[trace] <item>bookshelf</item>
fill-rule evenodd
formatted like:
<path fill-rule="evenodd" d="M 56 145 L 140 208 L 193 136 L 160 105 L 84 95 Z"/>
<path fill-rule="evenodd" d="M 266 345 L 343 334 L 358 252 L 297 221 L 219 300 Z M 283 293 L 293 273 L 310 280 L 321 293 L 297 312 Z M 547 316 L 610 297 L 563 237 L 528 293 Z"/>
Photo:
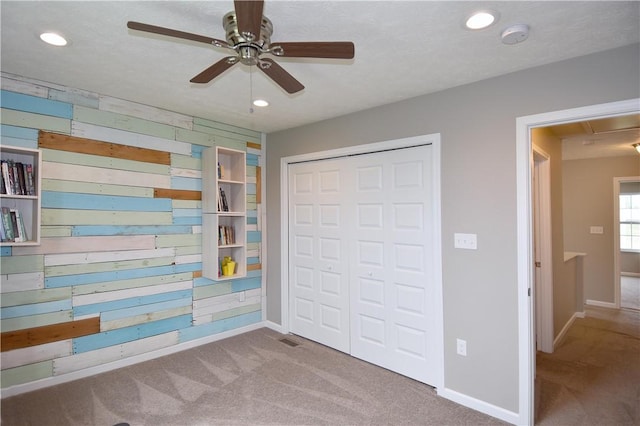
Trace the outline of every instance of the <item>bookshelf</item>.
<path fill-rule="evenodd" d="M 246 152 L 223 147 L 216 146 L 204 150 L 202 159 L 203 181 L 202 197 L 203 207 L 203 276 L 215 280 L 231 279 L 246 276 Z M 230 258 L 235 264 L 232 273 L 224 270 L 223 265 Z"/>
<path fill-rule="evenodd" d="M 3 145 L 0 148 L 0 157 L 1 161 L 0 170 L 2 176 L 0 200 L 0 226 L 2 226 L 2 239 L 0 246 L 27 246 L 40 244 L 41 204 L 41 191 L 40 178 L 42 162 L 40 150 Z"/>

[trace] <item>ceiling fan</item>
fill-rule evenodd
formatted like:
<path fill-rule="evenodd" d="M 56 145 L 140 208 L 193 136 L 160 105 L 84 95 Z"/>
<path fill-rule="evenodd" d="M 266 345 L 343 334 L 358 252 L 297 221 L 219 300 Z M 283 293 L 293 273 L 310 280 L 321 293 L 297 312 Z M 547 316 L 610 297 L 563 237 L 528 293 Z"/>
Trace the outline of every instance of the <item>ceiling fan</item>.
<path fill-rule="evenodd" d="M 272 43 L 270 39 L 273 31 L 273 26 L 270 20 L 263 15 L 264 0 L 234 0 L 234 11 L 227 13 L 223 18 L 223 25 L 226 32 L 226 41 L 187 32 L 131 21 L 127 22 L 127 27 L 131 29 L 210 44 L 216 47 L 229 49 L 235 51 L 234 55 L 225 57 L 212 65 L 191 79 L 191 83 L 208 83 L 238 62 L 250 66 L 255 65 L 270 78 L 287 92 L 292 94 L 304 89 L 304 86 L 272 59 L 261 56 L 269 54 L 279 57 L 292 57 L 350 59 L 354 57 L 354 44 L 350 42 L 286 42 Z"/>

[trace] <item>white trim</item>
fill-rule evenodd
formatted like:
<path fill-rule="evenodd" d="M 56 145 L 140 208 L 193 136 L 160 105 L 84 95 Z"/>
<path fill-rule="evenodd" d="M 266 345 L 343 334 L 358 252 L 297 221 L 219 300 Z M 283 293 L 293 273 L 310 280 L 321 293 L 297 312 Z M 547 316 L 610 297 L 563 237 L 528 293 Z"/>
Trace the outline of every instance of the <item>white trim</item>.
<path fill-rule="evenodd" d="M 626 277 L 631 277 L 640 278 L 640 273 L 628 272 L 621 272 L 621 274 L 619 275 Z"/>
<path fill-rule="evenodd" d="M 63 375 L 50 377 L 35 381 L 9 387 L 1 390 L 1 397 L 2 399 L 28 392 L 88 377 L 147 361 L 179 352 L 259 329 L 268 325 L 264 323 L 258 322 L 247 326 L 192 340 L 168 347 L 137 355 L 120 360 L 103 364 L 69 373 Z"/>
<path fill-rule="evenodd" d="M 536 187 L 539 214 L 538 220 L 538 249 L 541 265 L 539 269 L 539 288 L 534 288 L 534 300 L 536 304 L 536 325 L 537 349 L 547 353 L 552 353 L 554 349 L 553 341 L 554 337 L 553 282 L 551 203 L 551 194 L 550 155 L 534 145 L 533 149 L 534 157 L 533 164 L 538 171 L 537 189 Z M 540 157 L 542 161 L 535 161 L 536 156 Z"/>
<path fill-rule="evenodd" d="M 279 324 L 275 323 L 271 321 L 266 321 L 265 324 L 266 327 L 272 330 L 282 334 L 286 334 L 288 333 L 284 332 L 283 327 Z"/>
<path fill-rule="evenodd" d="M 611 302 L 607 302 L 595 300 L 587 299 L 585 302 L 586 305 L 600 307 L 612 309 L 619 309 L 619 306 L 616 306 L 616 303 Z"/>
<path fill-rule="evenodd" d="M 621 308 L 621 277 L 622 275 L 620 263 L 620 257 L 621 253 L 620 246 L 620 228 L 619 207 L 620 185 L 624 182 L 633 182 L 640 181 L 640 176 L 631 176 L 627 177 L 613 177 L 613 211 L 614 259 L 614 304 L 616 308 Z"/>
<path fill-rule="evenodd" d="M 257 228 L 261 233 L 261 240 L 259 253 L 259 257 L 261 265 L 261 282 L 262 292 L 261 297 L 262 321 L 267 322 L 267 291 L 266 287 L 267 283 L 267 255 L 268 251 L 266 250 L 267 244 L 266 210 L 264 207 L 266 199 L 266 148 L 267 138 L 264 132 L 261 135 L 261 159 L 262 161 L 257 164 L 260 166 L 261 178 L 261 203 L 257 205 L 257 220 L 258 224 Z"/>
<path fill-rule="evenodd" d="M 513 423 L 524 424 L 534 424 L 534 398 L 535 337 L 533 333 L 532 301 L 528 294 L 533 280 L 531 213 L 531 157 L 532 147 L 530 133 L 532 128 L 605 117 L 637 113 L 640 109 L 640 99 L 636 98 L 623 101 L 520 117 L 516 118 L 516 150 L 517 256 L 518 305 L 519 377 L 519 398 L 518 421 Z"/>
<path fill-rule="evenodd" d="M 564 338 L 569 329 L 576 319 L 577 318 L 584 318 L 584 313 L 582 312 L 577 312 L 572 315 L 572 316 L 567 322 L 559 333 L 556 337 L 553 342 L 553 345 L 554 351 L 556 347 L 557 348 Z"/>
<path fill-rule="evenodd" d="M 280 158 L 281 230 L 281 326 L 279 332 L 286 334 L 290 332 L 289 304 L 288 284 L 289 280 L 289 248 L 288 244 L 289 238 L 288 232 L 289 226 L 289 185 L 288 165 L 294 163 L 318 160 L 377 152 L 386 150 L 407 148 L 420 145 L 431 144 L 433 148 L 432 165 L 433 174 L 434 216 L 434 245 L 433 249 L 435 270 L 434 274 L 435 294 L 440 303 L 435 304 L 437 308 L 435 313 L 436 321 L 435 328 L 436 334 L 435 338 L 439 345 L 435 362 L 437 366 L 436 383 L 430 383 L 437 389 L 444 385 L 444 337 L 442 270 L 441 224 L 441 145 L 440 133 L 353 146 Z"/>
<path fill-rule="evenodd" d="M 443 389 L 438 391 L 438 396 L 442 397 L 464 406 L 475 410 L 512 424 L 520 424 L 520 416 L 516 413 L 475 398 L 471 397 L 448 388 Z"/>

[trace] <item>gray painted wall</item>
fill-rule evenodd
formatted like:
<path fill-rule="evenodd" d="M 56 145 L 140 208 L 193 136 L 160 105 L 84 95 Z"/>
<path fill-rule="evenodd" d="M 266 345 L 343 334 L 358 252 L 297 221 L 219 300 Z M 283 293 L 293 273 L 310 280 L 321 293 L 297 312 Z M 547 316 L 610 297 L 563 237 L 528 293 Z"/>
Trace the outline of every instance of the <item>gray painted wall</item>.
<path fill-rule="evenodd" d="M 442 140 L 442 208 L 445 387 L 512 412 L 518 413 L 518 318 L 516 260 L 516 117 L 640 97 L 640 50 L 637 44 L 514 73 L 301 127 L 267 135 L 266 158 L 267 270 L 267 319 L 280 324 L 281 307 L 280 302 L 280 159 L 290 155 L 440 132 Z M 458 250 L 453 248 L 453 232 L 477 233 L 478 251 Z M 455 338 L 467 339 L 468 357 L 461 357 L 455 354 Z"/>

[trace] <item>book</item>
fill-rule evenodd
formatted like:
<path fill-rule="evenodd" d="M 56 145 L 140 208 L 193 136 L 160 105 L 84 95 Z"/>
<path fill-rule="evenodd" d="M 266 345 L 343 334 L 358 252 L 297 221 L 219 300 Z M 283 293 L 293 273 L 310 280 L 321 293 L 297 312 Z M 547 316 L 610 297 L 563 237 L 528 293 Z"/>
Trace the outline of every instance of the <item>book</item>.
<path fill-rule="evenodd" d="M 27 164 L 25 168 L 26 176 L 27 191 L 27 195 L 32 195 L 32 196 L 36 195 L 35 182 L 35 175 L 34 171 L 33 166 L 32 164 Z"/>
<path fill-rule="evenodd" d="M 7 207 L 2 207 L 1 212 L 2 210 L 2 224 L 5 231 L 6 237 L 6 241 L 14 241 L 14 236 L 13 227 L 11 219 L 10 209 Z"/>
<path fill-rule="evenodd" d="M 9 161 L 2 161 L 1 165 L 3 177 L 5 182 L 6 194 L 14 194 L 14 189 L 13 182 L 11 178 L 11 174 L 10 171 L 12 168 Z"/>
<path fill-rule="evenodd" d="M 20 232 L 20 227 L 18 223 L 18 218 L 17 211 L 14 209 L 10 209 L 10 212 L 11 224 L 14 237 L 14 242 L 21 242 L 23 241 L 23 237 Z"/>

